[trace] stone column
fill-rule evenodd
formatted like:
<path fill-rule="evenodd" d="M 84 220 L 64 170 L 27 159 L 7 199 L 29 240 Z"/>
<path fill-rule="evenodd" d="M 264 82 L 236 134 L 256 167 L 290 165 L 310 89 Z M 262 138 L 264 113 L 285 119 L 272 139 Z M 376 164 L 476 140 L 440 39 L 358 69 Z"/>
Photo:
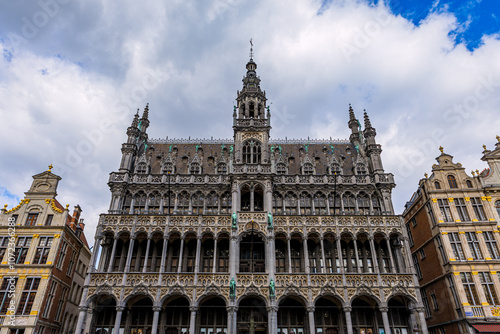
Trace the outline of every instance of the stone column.
<path fill-rule="evenodd" d="M 369 242 L 372 255 L 372 259 L 375 273 L 380 273 L 379 267 L 374 244 L 374 240 L 373 236 L 369 236 Z"/>
<path fill-rule="evenodd" d="M 189 330 L 189 334 L 195 334 L 196 319 L 196 315 L 198 308 L 197 306 L 191 306 L 189 309 L 191 312 Z"/>
<path fill-rule="evenodd" d="M 250 190 L 250 211 L 253 212 L 254 210 L 254 185 L 251 185 Z"/>
<path fill-rule="evenodd" d="M 228 334 L 236 334 L 237 332 L 237 307 L 233 306 L 229 306 L 228 308 L 227 306 L 228 318 Z"/>
<path fill-rule="evenodd" d="M 218 241 L 217 237 L 215 237 L 214 242 L 214 257 L 213 255 L 214 260 L 213 264 L 213 268 L 212 272 L 215 273 L 217 272 L 217 260 L 218 256 L 217 251 L 217 245 Z"/>
<path fill-rule="evenodd" d="M 321 266 L 321 271 L 322 273 L 326 273 L 326 261 L 324 249 L 324 240 L 322 235 L 321 234 L 320 241 L 321 252 L 322 260 L 320 264 Z"/>
<path fill-rule="evenodd" d="M 340 237 L 336 237 L 337 251 L 338 256 L 339 260 L 339 267 L 340 273 L 344 273 L 344 266 L 343 262 L 342 253 L 341 242 Z"/>
<path fill-rule="evenodd" d="M 117 306 L 116 309 L 117 313 L 116 314 L 114 330 L 114 333 L 120 333 L 120 326 L 121 322 L 122 314 L 125 309 L 125 307 L 121 306 Z"/>
<path fill-rule="evenodd" d="M 230 278 L 236 278 L 236 272 L 238 271 L 237 264 L 237 257 L 239 256 L 238 252 L 237 243 L 237 234 L 235 230 L 236 229 L 233 229 L 230 242 L 229 266 L 230 274 Z"/>
<path fill-rule="evenodd" d="M 309 318 L 309 332 L 312 334 L 316 333 L 315 324 L 315 320 L 314 313 L 315 309 L 314 306 L 310 306 L 305 310 L 307 310 Z"/>
<path fill-rule="evenodd" d="M 93 253 L 92 254 L 93 260 L 92 258 L 91 265 L 92 265 L 91 272 L 95 272 L 96 270 L 96 264 L 101 245 L 101 244 L 103 237 L 101 234 L 97 235 L 96 233 L 95 241 L 94 246 L 95 244 L 95 248 Z"/>
<path fill-rule="evenodd" d="M 417 310 L 419 317 L 421 330 L 422 334 L 428 334 L 428 331 L 425 318 L 424 308 L 422 306 L 421 308 L 417 308 Z"/>
<path fill-rule="evenodd" d="M 291 273 L 292 273 L 291 256 L 290 236 L 291 235 L 288 235 L 287 238 L 287 246 L 288 268 L 288 272 Z"/>
<path fill-rule="evenodd" d="M 165 270 L 165 265 L 167 252 L 168 240 L 168 236 L 164 236 L 164 242 L 162 252 L 162 254 L 160 266 L 160 273 L 164 272 Z"/>
<path fill-rule="evenodd" d="M 179 256 L 178 272 L 179 274 L 182 270 L 182 265 L 184 246 L 184 236 L 182 236 L 181 239 L 180 249 Z"/>
<path fill-rule="evenodd" d="M 109 265 L 107 269 L 107 271 L 108 273 L 112 271 L 113 270 L 114 260 L 116 249 L 117 244 L 118 242 L 118 238 L 115 236 L 113 240 L 113 246 L 110 258 Z"/>
<path fill-rule="evenodd" d="M 353 334 L 353 332 L 351 316 L 352 307 L 348 306 L 344 306 L 343 309 L 345 314 L 347 331 L 348 334 Z"/>
<path fill-rule="evenodd" d="M 144 264 L 143 269 L 143 273 L 147 272 L 148 267 L 147 263 L 148 264 L 149 251 L 150 249 L 151 237 L 152 236 L 148 235 L 147 245 L 146 250 Z"/>
<path fill-rule="evenodd" d="M 201 235 L 198 235 L 197 238 L 197 244 L 195 262 L 195 267 L 194 271 L 195 273 L 199 273 L 200 258 L 201 250 Z"/>
<path fill-rule="evenodd" d="M 132 256 L 134 245 L 135 240 L 135 236 L 132 236 L 132 234 L 129 242 L 129 246 L 127 254 L 125 269 L 125 270 L 123 271 L 128 272 L 130 271 L 130 267 Z"/>
<path fill-rule="evenodd" d="M 359 265 L 359 261 L 358 246 L 357 237 L 353 238 L 353 244 L 355 253 L 356 267 L 358 273 L 362 273 L 362 271 Z"/>
<path fill-rule="evenodd" d="M 278 307 L 274 306 L 271 306 L 267 308 L 268 314 L 268 323 L 269 329 L 268 333 L 277 333 L 278 326 L 277 319 L 277 315 Z"/>
<path fill-rule="evenodd" d="M 391 331 L 388 316 L 388 307 L 386 306 L 382 306 L 384 307 L 380 307 L 380 310 L 382 314 L 383 323 L 384 327 L 386 333 L 391 333 Z"/>
<path fill-rule="evenodd" d="M 129 214 L 134 214 L 134 213 L 135 197 L 132 197 L 131 202 L 130 208 L 129 210 Z"/>
<path fill-rule="evenodd" d="M 386 241 L 387 249 L 389 254 L 390 260 L 391 272 L 395 273 L 395 266 L 394 259 L 392 253 L 392 249 L 390 244 L 390 240 L 389 239 L 385 239 Z"/>
<path fill-rule="evenodd" d="M 79 309 L 80 310 L 77 324 L 75 332 L 75 334 L 81 334 L 82 330 L 83 330 L 83 326 L 85 322 L 86 315 L 88 308 L 89 307 L 84 306 L 80 306 Z"/>
<path fill-rule="evenodd" d="M 162 308 L 161 306 L 153 306 L 154 315 L 153 316 L 152 330 L 152 334 L 157 334 L 158 332 L 158 326 L 159 318 L 159 314 Z"/>
<path fill-rule="evenodd" d="M 308 251 L 307 238 L 304 238 L 303 243 L 304 254 L 305 270 L 306 274 L 308 274 L 310 273 L 310 269 L 309 256 Z"/>

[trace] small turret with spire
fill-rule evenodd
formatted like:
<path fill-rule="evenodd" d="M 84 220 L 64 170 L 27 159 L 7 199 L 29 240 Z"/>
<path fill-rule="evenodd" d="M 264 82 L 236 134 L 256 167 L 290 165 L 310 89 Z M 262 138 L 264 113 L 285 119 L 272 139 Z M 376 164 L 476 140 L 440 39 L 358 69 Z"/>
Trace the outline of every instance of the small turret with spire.
<path fill-rule="evenodd" d="M 371 167 L 374 173 L 383 173 L 384 171 L 381 158 L 381 151 L 382 153 L 381 145 L 377 144 L 375 139 L 376 135 L 376 130 L 372 126 L 368 115 L 365 109 L 364 111 L 364 120 L 365 128 L 364 132 L 365 142 L 366 147 L 365 148 L 366 153 L 370 160 Z"/>
<path fill-rule="evenodd" d="M 359 147 L 360 147 L 362 143 L 360 139 L 361 124 L 360 123 L 358 119 L 356 119 L 353 108 L 352 107 L 350 103 L 349 106 L 349 120 L 348 125 L 351 130 L 350 141 L 354 146 Z"/>

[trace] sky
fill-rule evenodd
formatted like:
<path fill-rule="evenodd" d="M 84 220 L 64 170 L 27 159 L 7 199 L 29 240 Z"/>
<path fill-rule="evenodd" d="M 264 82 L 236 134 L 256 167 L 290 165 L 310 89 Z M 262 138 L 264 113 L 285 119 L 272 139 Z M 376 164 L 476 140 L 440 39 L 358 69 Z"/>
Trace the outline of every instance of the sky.
<path fill-rule="evenodd" d="M 232 113 L 237 90 L 241 88 L 249 53 L 249 39 L 253 39 L 255 60 L 262 87 L 266 92 L 272 115 L 271 138 L 349 138 L 348 109 L 350 103 L 360 120 L 365 108 L 377 133 L 376 141 L 381 145 L 385 171 L 394 174 L 397 185 L 393 192 L 395 211 L 400 214 L 425 173 L 430 173 L 441 146 L 469 171 L 488 167 L 481 159 L 484 144 L 492 149 L 500 132 L 500 61 L 500 3 L 496 0 L 393 0 L 340 0 L 254 1 L 246 0 L 168 1 L 54 0 L 2 0 L 0 5 L 0 114 L 3 124 L 0 139 L 3 148 L 0 163 L 0 199 L 10 208 L 17 205 L 31 185 L 32 176 L 54 165 L 53 172 L 63 178 L 58 187 L 58 199 L 62 204 L 81 205 L 85 220 L 87 237 L 92 244 L 99 214 L 107 212 L 110 199 L 107 183 L 110 172 L 118 170 L 121 157 L 121 144 L 126 141 L 126 131 L 137 109 L 150 105 L 149 138 L 232 138 Z"/>

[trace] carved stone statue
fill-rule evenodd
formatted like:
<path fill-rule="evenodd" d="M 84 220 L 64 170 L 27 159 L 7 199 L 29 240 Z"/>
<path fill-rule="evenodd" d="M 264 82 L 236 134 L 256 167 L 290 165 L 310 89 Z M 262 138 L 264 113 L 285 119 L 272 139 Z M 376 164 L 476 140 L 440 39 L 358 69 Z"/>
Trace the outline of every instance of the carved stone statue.
<path fill-rule="evenodd" d="M 273 228 L 273 217 L 271 213 L 272 212 L 268 212 L 268 228 Z"/>

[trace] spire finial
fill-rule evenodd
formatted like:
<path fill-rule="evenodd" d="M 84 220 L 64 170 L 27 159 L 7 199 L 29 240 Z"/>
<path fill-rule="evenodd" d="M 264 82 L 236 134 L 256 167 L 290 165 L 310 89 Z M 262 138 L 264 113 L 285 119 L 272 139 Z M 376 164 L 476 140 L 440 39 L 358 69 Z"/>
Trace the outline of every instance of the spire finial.
<path fill-rule="evenodd" d="M 484 145 L 482 146 L 485 151 L 487 149 L 486 145 Z"/>
<path fill-rule="evenodd" d="M 444 151 L 443 153 L 444 149 L 441 145 L 439 148 L 439 149 L 442 154 L 444 153 Z"/>
<path fill-rule="evenodd" d="M 372 127 L 372 126 L 368 115 L 366 111 L 366 109 L 364 109 L 364 117 L 365 129 L 373 128 Z"/>
<path fill-rule="evenodd" d="M 500 136 L 498 135 L 497 134 L 496 138 L 499 143 L 500 141 Z"/>
<path fill-rule="evenodd" d="M 251 46 L 250 51 L 250 60 L 253 60 L 253 40 L 251 37 L 250 41 L 249 41 Z"/>
<path fill-rule="evenodd" d="M 53 165 L 51 164 L 47 167 L 49 168 L 48 170 L 50 173 L 53 167 Z"/>

